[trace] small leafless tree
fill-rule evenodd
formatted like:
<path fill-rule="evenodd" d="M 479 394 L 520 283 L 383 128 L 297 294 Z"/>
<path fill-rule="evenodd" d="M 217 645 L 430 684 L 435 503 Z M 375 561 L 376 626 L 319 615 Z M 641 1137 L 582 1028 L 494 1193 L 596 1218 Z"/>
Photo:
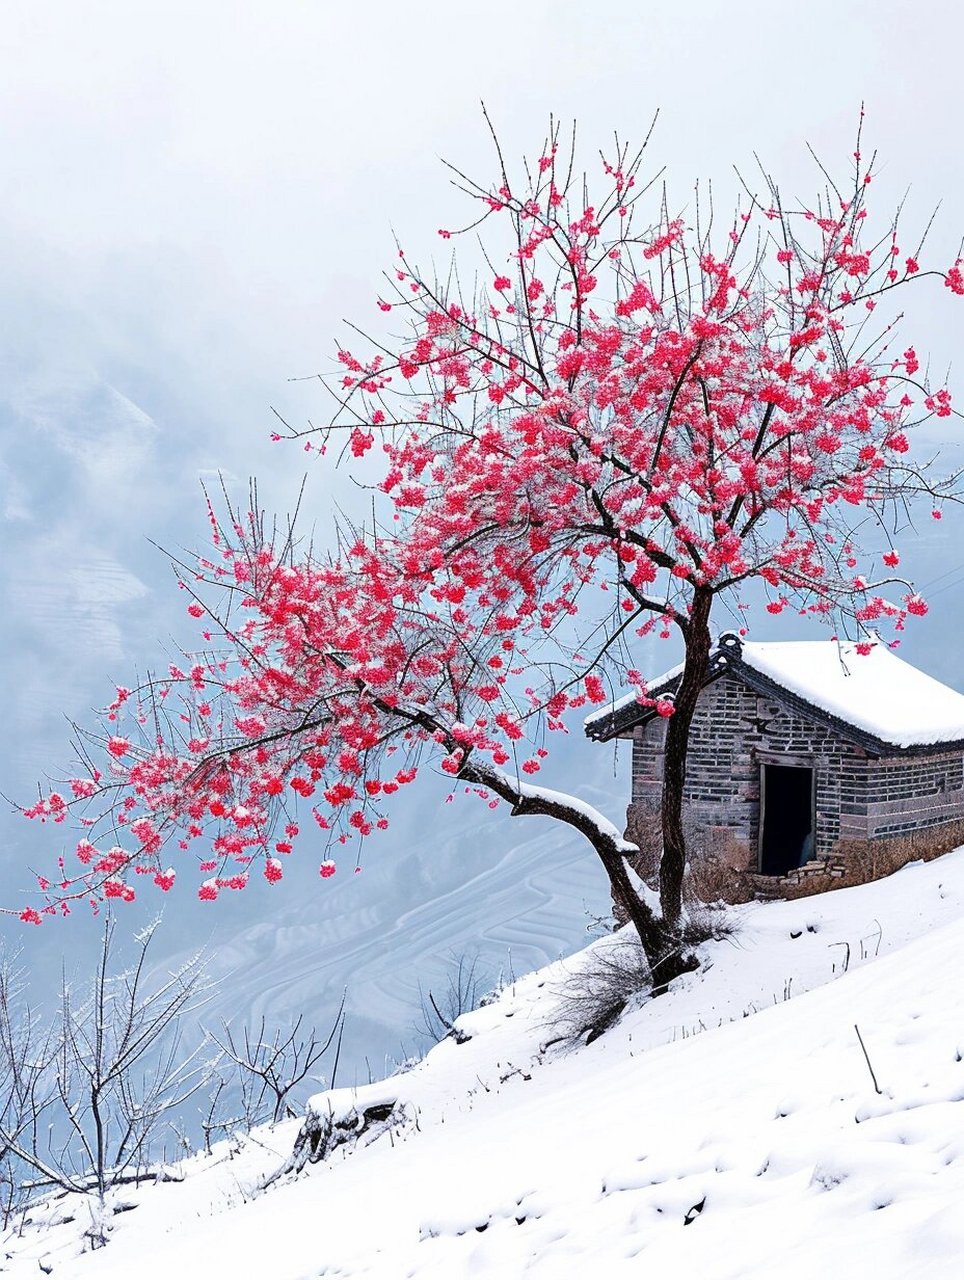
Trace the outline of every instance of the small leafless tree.
<path fill-rule="evenodd" d="M 258 1123 L 275 1123 L 297 1114 L 291 1097 L 334 1043 L 336 1050 L 331 1082 L 336 1074 L 345 1017 L 343 996 L 324 1043 L 313 1026 L 302 1033 L 303 1016 L 299 1016 L 287 1033 L 280 1027 L 269 1031 L 264 1016 L 255 1032 L 247 1026 L 237 1033 L 224 1021 L 220 1033 L 207 1032 L 209 1037 L 222 1053 L 222 1060 L 236 1067 L 235 1090 L 230 1090 L 228 1081 L 222 1076 L 213 1092 L 207 1118 L 202 1124 L 205 1134 L 205 1146 L 209 1149 L 211 1133 L 216 1129 L 225 1130 L 240 1124 L 247 1132 Z M 220 1099 L 224 1093 L 238 1099 L 236 1115 L 230 1120 L 215 1119 Z"/>
<path fill-rule="evenodd" d="M 34 1012 L 25 1002 L 24 972 L 11 957 L 4 955 L 0 960 L 0 1223 L 5 1230 L 27 1203 L 30 1192 L 23 1175 L 25 1166 L 18 1152 L 21 1147 L 39 1153 L 44 1125 L 54 1097 L 50 1070 L 56 1051 L 51 1031 L 42 1029 Z"/>
<path fill-rule="evenodd" d="M 420 1019 L 415 1030 L 434 1044 L 451 1035 L 459 1042 L 463 1037 L 454 1024 L 459 1016 L 476 1008 L 481 998 L 491 985 L 480 970 L 479 954 L 469 955 L 463 953 L 451 956 L 445 990 L 438 993 L 430 987 L 426 992 L 419 983 Z"/>
<path fill-rule="evenodd" d="M 108 917 L 95 971 L 89 984 L 72 984 L 64 971 L 58 1015 L 45 1030 L 18 1001 L 22 986 L 8 965 L 0 986 L 0 1081 L 1 1085 L 0 1148 L 11 1178 L 7 1201 L 48 1189 L 95 1194 L 102 1213 L 108 1191 L 121 1184 L 145 1178 L 160 1120 L 185 1102 L 210 1077 L 210 1065 L 201 1061 L 201 1051 L 181 1052 L 181 1019 L 200 1005 L 205 989 L 200 953 L 158 982 L 149 980 L 148 956 L 157 921 L 140 933 L 135 961 L 127 971 L 111 974 L 115 925 Z"/>

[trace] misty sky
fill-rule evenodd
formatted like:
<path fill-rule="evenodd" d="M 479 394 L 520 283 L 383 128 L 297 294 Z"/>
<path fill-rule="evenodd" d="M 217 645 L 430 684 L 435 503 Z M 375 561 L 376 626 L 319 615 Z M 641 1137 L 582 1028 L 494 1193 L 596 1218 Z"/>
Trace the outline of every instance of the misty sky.
<path fill-rule="evenodd" d="M 459 206 L 439 157 L 487 179 L 494 161 L 478 103 L 484 99 L 510 156 L 538 149 L 549 115 L 577 120 L 587 165 L 614 134 L 640 139 L 659 108 L 650 164 L 667 166 L 672 205 L 685 206 L 696 179 L 710 180 L 724 205 L 734 189 L 733 164 L 752 174 L 756 152 L 778 176 L 786 194 L 810 194 L 816 182 L 807 140 L 836 171 L 846 173 L 862 99 L 867 106 L 867 142 L 882 153 L 878 199 L 891 204 L 910 186 L 909 216 L 921 222 L 943 201 L 932 240 L 938 259 L 954 260 L 964 225 L 959 139 L 964 113 L 960 59 L 964 22 L 950 1 L 816 0 L 806 3 L 616 0 L 602 7 L 565 0 L 491 0 L 487 3 L 296 3 L 292 0 L 25 1 L 4 6 L 0 50 L 0 177 L 0 262 L 5 286 L 0 311 L 0 638 L 6 730 L 0 750 L 0 790 L 22 799 L 38 776 L 68 760 L 65 717 L 80 718 L 163 653 L 185 622 L 168 566 L 149 539 L 176 550 L 205 536 L 198 480 L 223 473 L 236 494 L 256 474 L 269 507 L 291 504 L 307 462 L 297 445 L 271 445 L 272 406 L 299 425 L 325 412 L 316 383 L 289 381 L 329 369 L 343 317 L 377 327 L 376 297 L 398 235 L 414 260 L 445 254 L 435 229 L 459 222 Z M 964 606 L 964 588 L 950 575 L 907 654 L 962 688 L 951 636 Z M 941 375 L 954 356 L 964 314 L 945 290 L 931 289 L 905 326 Z M 22 883 L 25 858 L 44 862 L 41 834 L 3 813 L 1 862 L 6 904 Z M 314 463 L 306 508 L 323 531 L 332 495 L 349 500 L 344 480 Z M 945 543 L 919 546 L 918 574 L 928 580 L 964 560 L 945 528 Z"/>

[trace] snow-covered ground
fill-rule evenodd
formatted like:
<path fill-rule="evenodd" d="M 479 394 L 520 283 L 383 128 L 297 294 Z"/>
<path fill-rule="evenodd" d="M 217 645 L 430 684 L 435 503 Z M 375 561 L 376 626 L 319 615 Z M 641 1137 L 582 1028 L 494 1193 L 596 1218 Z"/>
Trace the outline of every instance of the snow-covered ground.
<path fill-rule="evenodd" d="M 561 987 L 597 955 L 621 944 L 618 936 L 511 984 L 497 1001 L 458 1020 L 465 1042 L 445 1041 L 414 1069 L 375 1086 L 316 1097 L 312 1103 L 322 1115 L 397 1100 L 406 1115 L 371 1142 L 258 1192 L 258 1185 L 290 1152 L 298 1126 L 293 1122 L 182 1165 L 183 1178 L 126 1192 L 107 1247 L 81 1255 L 88 1209 L 63 1201 L 2 1242 L 0 1268 L 14 1278 L 49 1273 L 78 1280 L 359 1277 L 447 1280 L 473 1276 L 559 1280 L 595 1273 L 612 1276 L 807 1277 L 826 1271 L 859 1279 L 960 1276 L 964 1249 L 964 1000 L 958 962 L 964 940 L 964 849 L 933 862 L 906 868 L 886 881 L 809 899 L 736 908 L 737 934 L 704 947 L 702 970 L 681 979 L 665 997 L 642 1004 L 587 1048 L 551 1044 Z"/>

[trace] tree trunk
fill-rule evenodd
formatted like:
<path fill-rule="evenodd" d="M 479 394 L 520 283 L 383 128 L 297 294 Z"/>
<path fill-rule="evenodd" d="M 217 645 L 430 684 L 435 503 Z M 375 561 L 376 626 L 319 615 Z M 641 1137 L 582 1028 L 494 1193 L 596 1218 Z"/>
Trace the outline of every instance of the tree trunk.
<path fill-rule="evenodd" d="M 606 829 L 609 825 L 592 817 L 587 807 L 559 793 L 545 792 L 536 787 L 528 788 L 480 761 L 470 760 L 460 772 L 460 778 L 487 787 L 509 803 L 513 816 L 546 816 L 566 823 L 576 829 L 589 841 L 606 871 L 614 901 L 618 902 L 637 930 L 641 944 L 654 975 L 660 965 L 666 963 L 668 953 L 676 950 L 672 934 L 668 934 L 664 920 L 655 915 L 634 889 L 627 870 L 623 843 Z"/>
<path fill-rule="evenodd" d="M 567 823 L 587 838 L 605 868 L 614 902 L 618 903 L 635 927 L 654 976 L 654 994 L 658 994 L 670 979 L 692 967 L 681 955 L 675 928 L 668 928 L 662 913 L 658 915 L 639 897 L 630 880 L 625 859 L 632 850 L 604 817 L 589 806 L 563 794 L 524 783 L 503 773 L 500 769 L 470 755 L 463 763 L 457 775 L 461 780 L 487 788 L 511 805 L 512 816 L 542 815 Z M 445 727 L 424 708 L 402 712 L 376 698 L 374 704 L 387 714 L 401 715 L 434 736 L 441 731 L 443 744 L 450 753 L 461 749 L 461 744 L 449 735 Z M 343 664 L 335 657 L 336 666 Z M 657 990 L 657 975 L 661 975 Z"/>
<path fill-rule="evenodd" d="M 709 587 L 696 587 L 686 633 L 683 675 L 675 698 L 674 711 L 668 720 L 665 744 L 661 814 L 663 852 L 660 868 L 660 899 L 664 919 L 670 930 L 677 931 L 682 911 L 682 887 L 686 856 L 682 813 L 689 733 L 698 698 L 709 666 L 710 643 L 709 620 L 713 594 Z"/>
<path fill-rule="evenodd" d="M 604 853 L 594 845 L 607 873 L 613 898 L 618 902 L 636 929 L 645 954 L 653 972 L 663 961 L 666 949 L 666 938 L 663 922 L 655 917 L 640 899 L 630 881 L 623 855 Z"/>

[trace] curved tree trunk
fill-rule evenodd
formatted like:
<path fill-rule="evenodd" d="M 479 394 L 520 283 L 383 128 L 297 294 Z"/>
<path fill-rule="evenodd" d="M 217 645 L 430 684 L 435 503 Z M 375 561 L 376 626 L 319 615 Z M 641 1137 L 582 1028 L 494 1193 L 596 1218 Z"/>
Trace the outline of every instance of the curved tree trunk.
<path fill-rule="evenodd" d="M 685 639 L 685 654 L 683 674 L 675 699 L 674 712 L 668 719 L 665 746 L 661 816 L 663 852 L 660 868 L 660 898 L 663 915 L 668 927 L 674 931 L 678 929 L 682 908 L 682 887 L 686 855 L 682 815 L 689 733 L 698 698 L 709 666 L 710 644 L 709 620 L 713 594 L 708 587 L 696 587 Z"/>
<path fill-rule="evenodd" d="M 470 760 L 460 771 L 460 778 L 488 788 L 510 804 L 512 816 L 542 815 L 564 822 L 580 832 L 591 844 L 606 871 L 614 901 L 618 902 L 636 929 L 643 949 L 655 978 L 657 971 L 677 949 L 673 935 L 667 931 L 665 921 L 654 913 L 633 888 L 624 857 L 634 849 L 625 843 L 608 821 L 585 804 L 563 794 L 524 783 L 480 761 Z"/>
<path fill-rule="evenodd" d="M 637 851 L 621 837 L 614 826 L 591 806 L 568 795 L 530 784 L 504 773 L 494 765 L 469 755 L 459 770 L 460 779 L 489 789 L 511 805 L 512 816 L 542 815 L 564 822 L 578 831 L 590 842 L 606 871 L 614 901 L 619 904 L 635 927 L 654 978 L 654 995 L 665 988 L 665 983 L 690 966 L 684 963 L 657 984 L 657 975 L 679 961 L 679 948 L 674 929 L 668 927 L 662 914 L 655 913 L 633 888 L 625 861 L 626 855 Z M 460 743 L 448 734 L 448 730 L 425 707 L 409 710 L 389 705 L 376 697 L 375 704 L 382 711 L 399 716 L 435 735 L 440 734 L 449 753 L 462 749 Z M 341 660 L 336 657 L 331 660 L 343 668 Z"/>

